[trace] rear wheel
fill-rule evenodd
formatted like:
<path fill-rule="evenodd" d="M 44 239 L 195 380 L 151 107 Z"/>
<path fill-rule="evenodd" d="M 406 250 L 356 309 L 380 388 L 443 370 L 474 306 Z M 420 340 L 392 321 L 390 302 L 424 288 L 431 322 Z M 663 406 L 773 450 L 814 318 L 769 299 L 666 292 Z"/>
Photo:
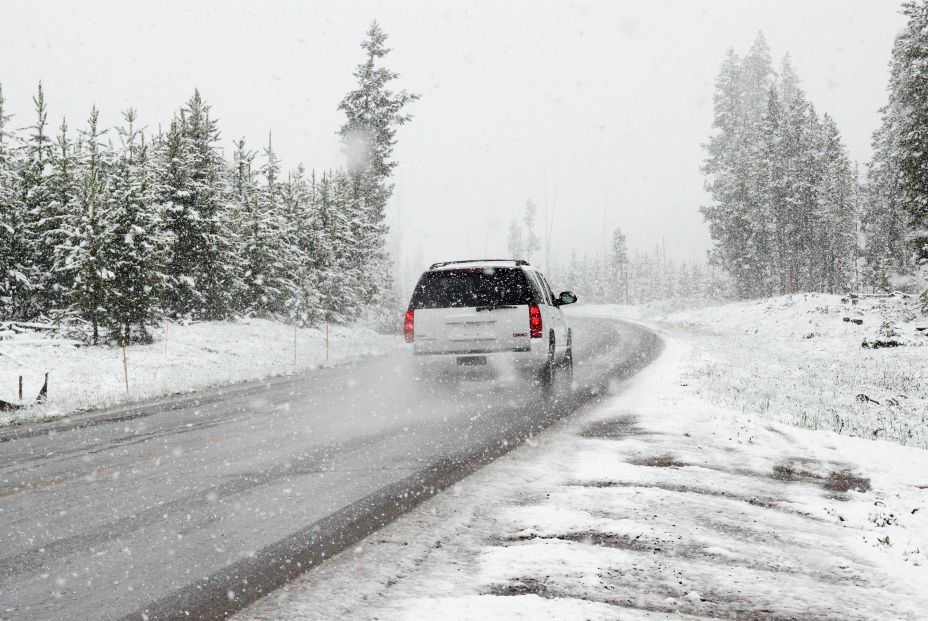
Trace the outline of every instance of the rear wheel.
<path fill-rule="evenodd" d="M 573 377 L 574 373 L 573 364 L 572 341 L 572 333 L 568 330 L 567 337 L 567 345 L 564 359 L 562 364 L 564 372 L 564 379 L 567 383 L 568 390 L 572 390 Z"/>
<path fill-rule="evenodd" d="M 541 383 L 544 394 L 549 395 L 553 392 L 557 375 L 557 366 L 555 340 L 552 333 L 549 341 L 549 345 L 547 357 L 541 372 Z"/>

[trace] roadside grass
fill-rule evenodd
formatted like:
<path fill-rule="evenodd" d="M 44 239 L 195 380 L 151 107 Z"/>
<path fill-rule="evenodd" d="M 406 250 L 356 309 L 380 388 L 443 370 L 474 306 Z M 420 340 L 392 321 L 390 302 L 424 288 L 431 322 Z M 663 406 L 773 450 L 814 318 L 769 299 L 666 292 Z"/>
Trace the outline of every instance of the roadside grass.
<path fill-rule="evenodd" d="M 914 312 L 914 301 L 901 296 L 856 299 L 838 296 L 813 294 L 788 296 L 670 314 L 656 319 L 658 325 L 695 343 L 687 379 L 710 401 L 750 414 L 758 414 L 773 420 L 810 429 L 825 429 L 852 436 L 889 439 L 903 445 L 928 448 L 928 336 L 923 328 L 928 321 Z M 890 338 L 899 346 L 870 349 L 863 345 Z"/>

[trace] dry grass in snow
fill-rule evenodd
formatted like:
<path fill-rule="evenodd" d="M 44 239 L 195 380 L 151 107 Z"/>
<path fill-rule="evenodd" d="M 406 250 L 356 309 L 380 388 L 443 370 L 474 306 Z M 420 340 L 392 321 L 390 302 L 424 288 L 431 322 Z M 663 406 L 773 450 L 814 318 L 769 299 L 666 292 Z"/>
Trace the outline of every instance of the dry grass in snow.
<path fill-rule="evenodd" d="M 856 298 L 834 295 L 810 294 L 786 296 L 673 313 L 655 318 L 655 323 L 676 337 L 691 341 L 694 346 L 688 378 L 709 401 L 809 429 L 824 429 L 859 437 L 888 439 L 906 445 L 928 448 L 928 329 L 928 318 L 917 314 L 916 299 L 902 296 Z"/>

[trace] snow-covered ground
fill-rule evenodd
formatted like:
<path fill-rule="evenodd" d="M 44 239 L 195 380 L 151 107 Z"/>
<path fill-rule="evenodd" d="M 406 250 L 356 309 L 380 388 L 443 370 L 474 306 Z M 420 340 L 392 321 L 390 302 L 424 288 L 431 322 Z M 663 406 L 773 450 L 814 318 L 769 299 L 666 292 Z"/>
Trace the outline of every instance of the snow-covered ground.
<path fill-rule="evenodd" d="M 49 373 L 47 404 L 9 412 L 0 412 L 0 425 L 12 422 L 56 418 L 81 410 L 101 407 L 244 381 L 297 373 L 322 366 L 344 363 L 364 356 L 382 354 L 401 346 L 402 338 L 358 327 L 330 327 L 327 354 L 325 329 L 300 329 L 270 320 L 251 319 L 231 322 L 205 322 L 186 325 L 166 324 L 156 335 L 156 341 L 150 345 L 134 345 L 125 349 L 129 388 L 126 392 L 122 348 L 109 346 L 86 347 L 69 340 L 45 338 L 38 332 L 17 333 L 6 331 L 0 333 L 0 400 L 18 404 L 18 377 L 23 376 L 23 404 L 33 401 L 41 389 L 45 372 Z"/>
<path fill-rule="evenodd" d="M 770 411 L 752 411 L 745 400 L 731 400 L 736 407 L 722 405 L 725 390 L 716 391 L 700 372 L 710 350 L 726 341 L 701 338 L 710 328 L 683 322 L 718 322 L 721 332 L 742 313 L 737 306 L 671 318 L 662 331 L 667 346 L 660 359 L 615 392 L 444 492 L 347 551 L 239 614 L 239 619 L 617 619 L 748 618 L 919 619 L 928 605 L 928 451 L 888 441 L 850 437 L 827 430 L 802 429 L 774 421 Z M 793 336 L 823 345 L 820 359 L 817 348 L 796 348 L 795 357 L 812 373 L 820 361 L 843 352 L 829 320 L 843 321 L 837 310 L 801 314 L 802 298 L 769 302 L 771 312 L 743 305 L 744 324 L 761 320 L 756 338 L 737 339 L 744 347 L 778 333 L 785 353 Z M 774 359 L 764 387 L 780 384 L 801 399 L 809 399 L 808 384 L 780 373 L 785 362 Z M 807 340 L 798 326 L 775 325 L 783 312 L 810 320 L 807 331 L 819 334 Z M 848 328 L 847 340 L 863 338 L 868 326 Z M 922 352 L 914 347 L 874 351 L 882 353 Z M 615 312 L 603 308 L 580 310 L 591 315 Z M 754 349 L 755 357 L 772 357 L 766 349 Z M 721 360 L 728 350 L 711 351 Z M 886 359 L 884 369 L 897 367 Z"/>
<path fill-rule="evenodd" d="M 888 439 L 907 445 L 928 448 L 928 319 L 917 312 L 917 299 L 905 296 L 852 298 L 847 296 L 810 294 L 786 296 L 668 314 L 658 318 L 659 324 L 672 330 L 676 337 L 693 343 L 690 381 L 713 402 L 809 429 L 827 429 L 853 436 Z"/>

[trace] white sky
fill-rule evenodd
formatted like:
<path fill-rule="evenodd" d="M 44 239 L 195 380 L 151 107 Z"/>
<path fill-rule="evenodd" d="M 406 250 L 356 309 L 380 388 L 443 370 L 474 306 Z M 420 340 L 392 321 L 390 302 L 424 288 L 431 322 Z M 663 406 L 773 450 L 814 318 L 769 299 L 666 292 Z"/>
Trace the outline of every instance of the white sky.
<path fill-rule="evenodd" d="M 198 86 L 219 118 L 226 150 L 241 135 L 258 148 L 272 129 L 275 147 L 287 166 L 332 167 L 340 164 L 337 102 L 353 83 L 352 71 L 363 55 L 358 45 L 369 22 L 376 17 L 390 35 L 389 65 L 401 74 L 398 84 L 423 95 L 411 110 L 416 118 L 399 132 L 397 189 L 391 217 L 413 271 L 429 261 L 476 256 L 506 256 L 505 229 L 530 196 L 543 214 L 546 182 L 549 205 L 557 206 L 552 255 L 565 260 L 573 247 L 580 254 L 601 252 L 605 232 L 621 225 L 633 250 L 652 248 L 663 241 L 669 252 L 687 260 L 701 256 L 710 244 L 698 207 L 703 201 L 700 146 L 709 134 L 714 79 L 727 47 L 746 52 L 757 31 L 764 29 L 776 60 L 789 51 L 813 103 L 836 118 L 853 159 L 869 159 L 869 138 L 883 103 L 893 37 L 904 23 L 895 0 L 732 1 L 390 2 L 19 2 L 0 0 L 0 79 L 17 127 L 31 124 L 31 99 L 37 80 L 43 79 L 54 125 L 66 114 L 72 127 L 83 122 L 95 101 L 105 122 L 116 123 L 122 108 L 136 106 L 143 122 L 156 129 Z"/>

